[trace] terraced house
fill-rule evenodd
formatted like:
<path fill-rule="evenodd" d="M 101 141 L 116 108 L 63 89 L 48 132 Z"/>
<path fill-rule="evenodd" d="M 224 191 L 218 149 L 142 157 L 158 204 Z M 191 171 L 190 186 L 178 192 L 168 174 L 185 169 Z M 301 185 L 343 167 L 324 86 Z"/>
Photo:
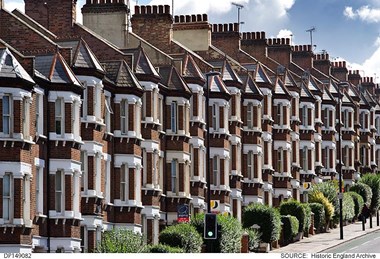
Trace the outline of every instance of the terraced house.
<path fill-rule="evenodd" d="M 0 143 L 0 231 L 0 252 L 88 252 L 95 248 L 104 231 L 123 227 L 143 234 L 146 242 L 156 244 L 161 230 L 167 226 L 178 222 L 177 213 L 179 205 L 188 205 L 190 216 L 207 211 L 207 199 L 215 201 L 213 211 L 241 219 L 242 210 L 250 203 L 260 203 L 275 206 L 290 198 L 307 202 L 309 185 L 338 177 L 341 166 L 344 188 L 348 189 L 364 172 L 376 172 L 380 161 L 380 125 L 379 86 L 369 77 L 361 77 L 358 71 L 348 71 L 345 62 L 331 62 L 328 53 L 314 53 L 310 45 L 292 45 L 288 39 L 267 39 L 264 32 L 240 32 L 237 24 L 210 24 L 206 14 L 172 16 L 169 6 L 136 6 L 129 29 L 129 8 L 126 0 L 108 1 L 88 0 L 82 9 L 84 26 L 76 22 L 76 0 L 25 0 L 25 12 L 4 10 L 0 0 Z M 209 180 L 211 196 L 207 198 Z"/>

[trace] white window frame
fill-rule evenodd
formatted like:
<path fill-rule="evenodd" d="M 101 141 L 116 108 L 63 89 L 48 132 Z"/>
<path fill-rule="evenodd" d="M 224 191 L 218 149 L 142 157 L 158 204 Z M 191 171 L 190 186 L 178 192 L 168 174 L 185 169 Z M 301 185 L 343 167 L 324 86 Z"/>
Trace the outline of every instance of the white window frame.
<path fill-rule="evenodd" d="M 4 223 L 10 223 L 13 221 L 14 215 L 14 181 L 13 174 L 9 172 L 6 172 L 3 177 L 3 190 L 2 194 L 3 204 L 3 212 L 2 217 L 4 221 Z M 5 179 L 7 178 L 8 180 L 8 188 L 6 188 L 6 185 Z M 6 189 L 10 192 L 7 193 L 5 191 Z"/>
<path fill-rule="evenodd" d="M 380 135 L 380 116 L 377 116 L 375 120 L 376 134 L 379 135 Z"/>
<path fill-rule="evenodd" d="M 65 174 L 63 170 L 57 170 L 56 174 L 55 175 L 55 211 L 58 213 L 64 213 L 65 209 L 65 187 L 64 189 L 65 183 Z M 58 202 L 59 200 L 59 204 Z"/>
<path fill-rule="evenodd" d="M 100 152 L 96 152 L 94 156 L 94 163 L 95 171 L 94 169 L 95 175 L 95 190 L 97 195 L 100 196 L 101 196 L 101 181 L 102 177 L 101 172 L 102 172 L 101 159 L 101 154 Z"/>
<path fill-rule="evenodd" d="M 303 159 L 302 164 L 302 168 L 304 171 L 308 171 L 308 149 L 305 145 L 302 150 L 303 155 L 302 158 Z"/>
<path fill-rule="evenodd" d="M 279 173 L 283 173 L 284 171 L 284 152 L 283 148 L 280 147 L 277 151 L 277 161 L 278 159 L 277 163 L 278 163 L 277 165 L 277 169 Z"/>
<path fill-rule="evenodd" d="M 219 104 L 215 103 L 212 106 L 212 127 L 214 131 L 218 131 L 220 127 L 220 122 L 219 118 L 220 110 Z"/>
<path fill-rule="evenodd" d="M 76 138 L 79 137 L 80 137 L 80 105 L 79 101 L 73 101 L 72 106 L 72 133 Z"/>
<path fill-rule="evenodd" d="M 254 109 L 253 106 L 254 108 L 253 102 L 252 104 L 251 102 L 247 104 L 247 125 L 248 129 L 253 129 L 254 125 L 253 120 L 254 120 L 254 116 L 253 113 Z"/>
<path fill-rule="evenodd" d="M 178 194 L 179 192 L 179 164 L 177 159 L 173 159 L 171 162 L 171 189 L 170 189 L 173 194 Z"/>
<path fill-rule="evenodd" d="M 330 149 L 329 147 L 325 147 L 324 165 L 324 166 L 326 169 L 330 169 L 331 168 L 330 161 Z"/>
<path fill-rule="evenodd" d="M 24 224 L 29 224 L 31 217 L 31 208 L 30 203 L 31 205 L 30 192 L 30 176 L 28 175 L 24 175 L 22 181 L 23 179 L 23 218 Z"/>
<path fill-rule="evenodd" d="M 247 155 L 247 178 L 251 180 L 254 179 L 254 167 L 255 163 L 254 158 L 255 157 L 253 151 L 249 151 Z"/>
<path fill-rule="evenodd" d="M 154 186 L 158 186 L 160 185 L 159 180 L 159 152 L 156 148 L 153 152 L 152 157 L 153 155 L 153 168 L 152 172 L 153 174 L 152 178 L 153 180 L 153 184 Z"/>
<path fill-rule="evenodd" d="M 35 120 L 36 132 L 40 134 L 38 135 L 43 135 L 44 131 L 44 118 L 43 99 L 43 95 L 38 93 L 37 93 L 35 97 L 36 101 L 36 116 Z"/>
<path fill-rule="evenodd" d="M 141 201 L 141 171 L 141 167 L 137 167 L 134 174 L 135 176 L 134 187 L 134 200 L 138 203 L 142 202 Z"/>
<path fill-rule="evenodd" d="M 135 121 L 134 126 L 136 134 L 137 137 L 141 137 L 141 120 L 142 122 L 141 115 L 141 103 L 137 102 L 134 106 L 135 106 Z"/>
<path fill-rule="evenodd" d="M 22 129 L 23 139 L 28 139 L 29 141 L 30 133 L 30 105 L 31 99 L 26 97 L 24 99 L 23 97 L 22 103 L 23 107 L 22 108 Z"/>
<path fill-rule="evenodd" d="M 142 174 L 143 180 L 142 178 L 143 182 L 143 186 L 146 186 L 148 183 L 148 176 L 147 167 L 148 169 L 147 160 L 147 153 L 146 148 L 142 148 L 142 164 L 143 176 Z"/>
<path fill-rule="evenodd" d="M 170 128 L 172 133 L 177 133 L 178 129 L 178 103 L 175 101 L 173 101 L 170 105 Z"/>
<path fill-rule="evenodd" d="M 111 203 L 111 163 L 110 159 L 109 159 L 105 161 L 105 174 L 106 172 L 105 181 L 105 193 L 104 197 L 107 205 L 108 204 Z"/>
<path fill-rule="evenodd" d="M 88 114 L 88 88 L 87 81 L 82 81 L 83 86 L 84 86 L 83 94 L 82 105 L 83 103 L 82 108 L 82 114 L 84 119 L 86 119 Z"/>
<path fill-rule="evenodd" d="M 191 143 L 189 148 L 190 152 L 189 156 L 190 166 L 190 179 L 194 179 L 193 178 L 195 174 L 195 170 L 194 159 L 195 158 L 194 155 L 194 147 Z"/>
<path fill-rule="evenodd" d="M 277 110 L 278 122 L 278 126 L 282 126 L 284 125 L 284 121 L 283 108 L 284 107 L 283 103 L 278 103 L 277 106 Z"/>
<path fill-rule="evenodd" d="M 153 89 L 152 94 L 152 98 L 153 120 L 155 121 L 159 120 L 158 119 L 159 113 L 158 115 L 160 108 L 159 110 L 158 104 L 159 106 L 159 96 L 158 89 L 154 88 L 156 89 Z"/>
<path fill-rule="evenodd" d="M 164 119 L 163 112 L 164 103 L 163 101 L 163 97 L 164 96 L 160 95 L 158 97 L 158 102 L 159 116 L 158 121 L 160 124 L 158 128 L 159 131 L 162 131 L 163 127 L 162 124 L 163 126 L 163 117 Z"/>
<path fill-rule="evenodd" d="M 309 126 L 308 121 L 308 117 L 309 107 L 308 109 L 307 105 L 304 105 L 302 108 L 302 125 L 305 126 Z"/>
<path fill-rule="evenodd" d="M 367 148 L 366 150 L 365 146 L 361 146 L 360 149 L 360 160 L 362 164 L 362 167 L 365 167 L 367 164 Z"/>
<path fill-rule="evenodd" d="M 122 135 L 127 135 L 128 133 L 129 127 L 128 123 L 129 119 L 129 104 L 127 99 L 122 99 L 120 103 L 120 130 Z"/>
<path fill-rule="evenodd" d="M 343 162 L 345 167 L 348 167 L 349 166 L 350 150 L 349 146 L 345 145 L 347 146 L 344 146 L 343 151 L 344 149 L 343 156 Z"/>
<path fill-rule="evenodd" d="M 3 131 L 4 135 L 6 135 L 11 136 L 13 132 L 13 99 L 11 94 L 5 94 L 2 98 L 2 111 L 3 127 Z M 6 98 L 8 101 L 8 106 L 7 104 L 8 110 L 6 113 L 4 107 L 7 107 L 4 105 L 5 101 Z M 7 121 L 8 125 L 6 123 Z"/>
<path fill-rule="evenodd" d="M 63 98 L 60 97 L 55 100 L 55 132 L 57 136 L 63 136 L 65 133 L 65 103 Z M 57 123 L 60 123 L 59 127 L 57 127 Z M 59 108 L 61 110 L 58 110 L 58 106 Z"/>
<path fill-rule="evenodd" d="M 39 215 L 43 215 L 43 207 L 44 203 L 43 198 L 44 186 L 43 179 L 44 181 L 43 172 L 43 168 L 41 167 L 36 166 L 36 182 L 35 186 L 36 204 L 36 214 Z"/>
<path fill-rule="evenodd" d="M 88 173 L 89 175 L 88 168 L 88 155 L 87 151 L 83 150 L 81 152 L 81 169 L 82 173 L 81 178 L 81 186 L 83 189 L 84 194 L 87 194 L 88 188 Z"/>
<path fill-rule="evenodd" d="M 74 215 L 78 215 L 80 212 L 80 198 L 81 200 L 80 193 L 80 181 L 79 176 L 80 178 L 80 174 L 79 172 L 75 172 L 73 176 L 72 186 L 73 200 L 72 204 L 74 213 Z"/>
<path fill-rule="evenodd" d="M 130 197 L 129 196 L 129 168 L 128 164 L 123 164 L 120 169 L 120 199 L 122 202 L 126 202 L 128 201 Z"/>
<path fill-rule="evenodd" d="M 105 96 L 105 117 L 104 122 L 106 126 L 105 127 L 106 132 L 109 133 L 110 133 L 112 129 L 111 128 L 111 114 L 113 114 L 113 112 L 111 104 L 111 97 L 109 96 Z"/>
<path fill-rule="evenodd" d="M 331 127 L 330 122 L 330 111 L 332 111 L 328 108 L 325 108 L 324 111 L 324 117 L 323 119 L 324 127 L 327 129 Z"/>
<path fill-rule="evenodd" d="M 96 119 L 96 121 L 101 121 L 101 101 L 102 85 L 98 83 L 98 84 L 95 85 L 94 90 L 94 101 L 93 105 L 94 115 Z"/>
<path fill-rule="evenodd" d="M 216 155 L 216 156 L 213 157 L 213 162 L 212 160 L 213 166 L 213 180 L 212 184 L 215 186 L 220 186 L 220 157 Z"/>

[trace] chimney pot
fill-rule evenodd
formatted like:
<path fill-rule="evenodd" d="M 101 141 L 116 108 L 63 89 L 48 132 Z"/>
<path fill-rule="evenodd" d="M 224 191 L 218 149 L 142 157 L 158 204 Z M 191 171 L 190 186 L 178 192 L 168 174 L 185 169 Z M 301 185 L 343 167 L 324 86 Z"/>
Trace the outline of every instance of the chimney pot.
<path fill-rule="evenodd" d="M 165 9 L 164 13 L 166 14 L 170 14 L 170 6 L 168 5 L 164 5 L 164 9 Z"/>
<path fill-rule="evenodd" d="M 147 14 L 152 14 L 152 6 L 148 5 L 147 8 Z"/>
<path fill-rule="evenodd" d="M 175 19 L 175 23 L 178 23 L 179 21 L 179 16 L 175 16 L 174 19 Z"/>
<path fill-rule="evenodd" d="M 212 32 L 217 32 L 217 24 L 213 24 L 212 27 Z"/>
<path fill-rule="evenodd" d="M 228 32 L 228 27 L 229 25 L 228 24 L 224 24 L 223 27 L 223 32 Z"/>
<path fill-rule="evenodd" d="M 208 21 L 208 17 L 207 14 L 203 14 L 203 20 L 201 21 L 206 22 Z"/>
<path fill-rule="evenodd" d="M 330 54 L 326 53 L 326 60 L 329 60 L 329 55 Z"/>
<path fill-rule="evenodd" d="M 239 27 L 238 23 L 234 23 L 233 26 L 233 30 L 234 32 L 238 32 L 239 31 Z"/>
<path fill-rule="evenodd" d="M 191 22 L 191 16 L 189 15 L 187 15 L 185 16 L 186 22 L 187 23 Z"/>
<path fill-rule="evenodd" d="M 159 5 L 158 7 L 158 11 L 160 14 L 164 14 L 164 6 L 163 5 Z"/>
<path fill-rule="evenodd" d="M 141 14 L 145 15 L 146 13 L 146 6 L 141 6 Z"/>
<path fill-rule="evenodd" d="M 223 24 L 218 24 L 218 32 L 223 32 Z"/>
<path fill-rule="evenodd" d="M 197 22 L 197 20 L 196 15 L 192 15 L 191 18 L 192 18 L 192 22 Z"/>
<path fill-rule="evenodd" d="M 342 67 L 343 66 L 345 69 L 346 67 L 346 61 L 343 61 Z"/>
<path fill-rule="evenodd" d="M 290 45 L 290 38 L 286 38 L 285 41 L 286 39 L 286 44 L 289 45 Z"/>
<path fill-rule="evenodd" d="M 200 22 L 202 21 L 202 16 L 203 15 L 199 14 L 197 16 L 197 21 Z"/>
<path fill-rule="evenodd" d="M 158 14 L 159 13 L 158 10 L 158 6 L 154 5 L 156 6 L 152 6 L 153 8 L 153 12 L 152 10 L 153 14 Z"/>
<path fill-rule="evenodd" d="M 135 7 L 135 14 L 141 14 L 141 7 L 137 5 Z M 88 0 L 86 1 L 91 1 L 89 0 Z"/>

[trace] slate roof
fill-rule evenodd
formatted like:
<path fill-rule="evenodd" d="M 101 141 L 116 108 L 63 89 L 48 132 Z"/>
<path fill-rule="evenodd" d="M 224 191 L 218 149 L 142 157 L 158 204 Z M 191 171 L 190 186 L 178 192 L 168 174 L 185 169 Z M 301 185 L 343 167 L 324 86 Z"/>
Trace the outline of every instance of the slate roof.
<path fill-rule="evenodd" d="M 209 82 L 209 88 L 211 93 L 225 93 L 229 94 L 229 92 L 226 86 L 222 80 L 220 76 L 216 75 L 212 75 L 208 77 Z"/>
<path fill-rule="evenodd" d="M 104 73 L 104 70 L 100 63 L 93 52 L 91 50 L 86 42 L 82 39 L 78 40 L 70 41 L 66 41 L 56 42 L 62 47 L 71 48 L 72 60 L 71 59 L 72 67 L 76 68 L 80 68 L 95 69 L 103 73 Z"/>
<path fill-rule="evenodd" d="M 190 90 L 186 83 L 175 68 L 174 66 L 164 66 L 159 68 L 159 72 L 161 76 L 161 83 L 169 89 L 172 90 L 183 91 L 190 92 Z"/>
<path fill-rule="evenodd" d="M 230 64 L 227 60 L 212 60 L 214 61 L 209 61 L 209 62 L 213 67 L 221 72 L 222 79 L 225 81 L 233 81 L 243 84 L 242 80 L 240 78 L 235 72 Z"/>
<path fill-rule="evenodd" d="M 133 60 L 134 60 L 132 69 L 134 73 L 139 74 L 148 75 L 152 75 L 159 78 L 160 76 L 158 72 L 156 70 L 152 63 L 147 56 L 142 46 L 137 47 L 139 48 L 133 49 L 129 49 L 124 52 L 128 53 L 133 55 Z"/>
<path fill-rule="evenodd" d="M 262 92 L 261 91 L 250 75 L 248 75 L 245 79 L 245 83 L 243 88 L 243 92 L 247 94 L 251 94 L 256 95 L 263 96 Z"/>
<path fill-rule="evenodd" d="M 14 79 L 18 79 L 18 78 L 28 82 L 28 83 L 35 84 L 34 80 L 29 75 L 13 55 L 8 48 L 3 48 L 1 49 L 0 50 L 0 78 Z"/>
<path fill-rule="evenodd" d="M 106 78 L 110 81 L 116 86 L 118 87 L 143 89 L 138 80 L 126 62 L 122 60 L 118 61 L 107 61 L 101 64 L 104 66 L 106 74 Z"/>
<path fill-rule="evenodd" d="M 205 79 L 201 71 L 190 54 L 186 54 L 183 61 L 183 69 L 182 73 L 183 77 L 188 78 L 196 78 L 204 80 Z"/>
<path fill-rule="evenodd" d="M 259 63 L 250 63 L 246 64 L 242 64 L 242 65 L 246 70 L 252 74 L 252 76 L 253 80 L 257 83 L 271 83 L 271 81 L 264 69 Z"/>
<path fill-rule="evenodd" d="M 69 84 L 77 86 L 83 88 L 81 84 L 74 74 L 65 60 L 59 52 L 58 53 L 36 56 L 35 61 L 35 75 L 40 78 L 49 82 L 57 84 Z"/>

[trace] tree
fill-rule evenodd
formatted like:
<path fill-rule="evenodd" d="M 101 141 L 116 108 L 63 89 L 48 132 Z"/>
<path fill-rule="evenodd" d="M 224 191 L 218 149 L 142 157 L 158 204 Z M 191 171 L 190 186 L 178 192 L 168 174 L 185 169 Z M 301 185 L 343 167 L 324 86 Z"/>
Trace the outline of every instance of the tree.
<path fill-rule="evenodd" d="M 142 235 L 138 233 L 128 230 L 122 228 L 118 228 L 110 231 L 105 232 L 102 236 L 102 240 L 97 245 L 94 252 L 97 253 L 142 253 L 146 251 L 146 247 L 143 242 Z"/>

